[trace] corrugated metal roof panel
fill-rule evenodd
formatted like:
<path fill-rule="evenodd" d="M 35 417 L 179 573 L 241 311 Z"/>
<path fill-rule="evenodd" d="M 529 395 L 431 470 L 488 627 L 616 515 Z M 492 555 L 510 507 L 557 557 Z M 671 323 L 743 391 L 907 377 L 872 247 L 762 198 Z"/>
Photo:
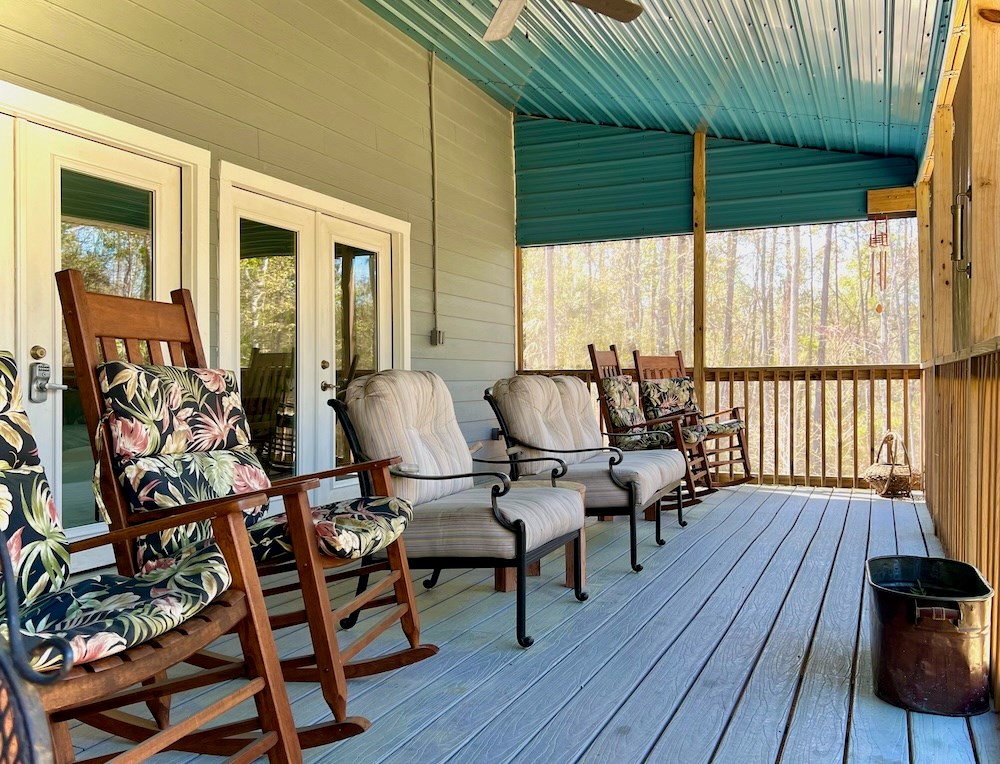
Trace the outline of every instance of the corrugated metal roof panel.
<path fill-rule="evenodd" d="M 515 152 L 517 183 L 517 241 L 522 246 L 634 238 L 685 233 L 692 230 L 692 140 L 690 136 L 521 117 L 515 121 Z M 917 165 L 912 158 L 874 156 L 709 138 L 706 149 L 708 230 L 718 230 L 863 219 L 866 215 L 866 189 L 913 184 Z"/>
<path fill-rule="evenodd" d="M 646 11 L 630 25 L 613 22 L 563 0 L 530 0 L 513 35 L 506 41 L 488 44 L 480 40 L 498 0 L 361 0 L 367 5 L 518 114 L 550 117 L 579 122 L 689 133 L 704 125 L 709 136 L 851 152 L 917 156 L 924 147 L 953 0 L 642 0 Z"/>
<path fill-rule="evenodd" d="M 692 216 L 691 180 L 693 139 L 688 135 L 567 123 L 561 121 L 519 118 L 515 130 L 515 151 L 517 182 L 517 238 L 520 246 L 632 238 L 690 231 Z"/>

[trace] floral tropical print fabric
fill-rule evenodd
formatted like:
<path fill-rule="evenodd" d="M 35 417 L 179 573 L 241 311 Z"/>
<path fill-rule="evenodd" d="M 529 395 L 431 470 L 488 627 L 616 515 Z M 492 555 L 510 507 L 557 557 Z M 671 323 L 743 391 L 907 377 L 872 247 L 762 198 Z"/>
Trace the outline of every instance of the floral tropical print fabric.
<path fill-rule="evenodd" d="M 413 516 L 412 506 L 406 501 L 395 497 L 370 497 L 344 501 L 311 510 L 318 548 L 322 555 L 344 559 L 359 559 L 386 547 L 400 536 Z M 291 558 L 292 551 L 286 515 L 264 519 L 250 529 L 251 543 L 255 558 L 259 562 Z"/>
<path fill-rule="evenodd" d="M 643 450 L 670 446 L 673 441 L 669 429 L 656 426 L 647 430 L 645 425 L 646 421 L 634 394 L 631 377 L 623 375 L 602 379 L 602 385 L 612 427 L 623 431 L 612 437 L 612 445 L 627 451 Z"/>
<path fill-rule="evenodd" d="M 20 398 L 20 384 L 12 356 L 0 352 L 0 416 L 7 426 L 0 429 L 0 444 L 11 457 L 0 464 L 0 528 L 8 538 L 7 549 L 14 568 L 22 634 L 39 637 L 63 637 L 69 641 L 76 664 L 89 662 L 153 639 L 189 619 L 229 587 L 232 579 L 220 551 L 210 542 L 188 548 L 183 555 L 146 566 L 137 578 L 103 575 L 68 584 L 69 548 L 44 470 L 37 462 L 37 452 Z M 61 663 L 60 652 L 44 645 L 32 654 L 32 665 L 39 670 L 53 669 Z M 9 638 L 9 625 L 0 619 L 0 640 Z M 5 589 L 0 586 L 0 609 L 5 607 Z"/>
<path fill-rule="evenodd" d="M 228 371 L 140 365 L 114 361 L 99 368 L 117 476 L 129 505 L 137 511 L 163 508 L 269 488 L 271 484 L 250 444 L 250 432 L 238 392 L 235 374 Z M 324 555 L 354 560 L 383 548 L 397 539 L 413 515 L 409 503 L 391 496 L 349 500 L 311 510 L 319 550 Z M 253 552 L 258 562 L 292 559 L 292 546 L 285 515 L 263 519 L 264 506 L 245 514 Z M 199 522 L 140 539 L 137 544 L 137 563 L 144 566 L 211 538 L 210 524 Z"/>
<path fill-rule="evenodd" d="M 651 380 L 641 380 L 639 385 L 643 408 L 647 418 L 652 419 L 661 418 L 680 411 L 692 411 L 696 409 L 693 399 L 694 391 L 693 381 L 691 377 L 684 376 L 674 378 Z"/>
<path fill-rule="evenodd" d="M 13 356 L 6 352 L 0 352 L 0 469 L 9 469 L 40 464 L 38 452 L 23 405 L 21 386 Z"/>
<path fill-rule="evenodd" d="M 47 479 L 41 465 L 16 469 L 0 470 L 0 530 L 7 536 L 7 550 L 12 562 L 20 601 L 30 601 L 62 586 L 69 574 L 69 552 L 66 537 L 59 521 L 57 510 Z M 4 590 L 0 587 L 0 608 L 6 599 Z"/>
<path fill-rule="evenodd" d="M 233 371 L 163 366 L 144 366 L 117 361 L 101 365 L 98 374 L 106 407 L 106 424 L 111 435 L 113 464 L 127 501 L 135 511 L 174 507 L 270 487 L 270 482 L 250 444 L 250 433 Z M 137 563 L 141 565 L 177 554 L 186 547 L 211 538 L 210 523 L 204 522 L 175 528 L 137 540 Z M 263 516 L 265 505 L 243 514 L 249 528 Z"/>
<path fill-rule="evenodd" d="M 176 557 L 148 564 L 143 572 L 132 578 L 115 575 L 100 575 L 77 582 L 28 603 L 22 610 L 22 632 L 41 637 L 62 637 L 71 644 L 75 664 L 87 663 L 147 642 L 184 623 L 213 601 L 231 585 L 231 576 L 222 554 L 214 544 L 204 542 Z M 54 649 L 44 649 L 34 653 L 32 663 L 38 671 L 56 667 L 62 659 Z"/>

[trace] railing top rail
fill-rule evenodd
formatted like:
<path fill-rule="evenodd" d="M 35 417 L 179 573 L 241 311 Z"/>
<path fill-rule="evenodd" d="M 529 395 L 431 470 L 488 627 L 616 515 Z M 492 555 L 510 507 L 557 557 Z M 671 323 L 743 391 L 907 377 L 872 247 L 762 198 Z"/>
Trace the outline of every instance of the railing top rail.
<path fill-rule="evenodd" d="M 727 381 L 731 376 L 734 380 L 747 378 L 753 381 L 763 376 L 765 381 L 773 380 L 802 379 L 819 380 L 824 377 L 835 380 L 839 374 L 842 379 L 918 379 L 921 369 L 920 364 L 860 364 L 856 365 L 794 366 L 714 367 L 706 367 L 706 381 Z M 518 374 L 563 375 L 575 376 L 588 381 L 591 376 L 591 369 L 521 369 Z M 624 369 L 625 373 L 635 376 L 635 369 Z"/>

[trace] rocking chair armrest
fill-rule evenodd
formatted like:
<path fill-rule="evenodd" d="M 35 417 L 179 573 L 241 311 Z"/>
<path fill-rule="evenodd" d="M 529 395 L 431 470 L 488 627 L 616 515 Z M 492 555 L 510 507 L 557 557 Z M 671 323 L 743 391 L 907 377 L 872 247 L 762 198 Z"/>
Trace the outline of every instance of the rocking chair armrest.
<path fill-rule="evenodd" d="M 219 498 L 187 505 L 172 509 L 173 513 L 165 517 L 153 517 L 146 521 L 142 513 L 137 513 L 132 516 L 137 524 L 124 528 L 69 543 L 69 552 L 74 553 L 129 540 L 179 526 L 213 519 L 228 514 L 242 513 L 267 502 L 267 496 L 263 493 L 254 493 Z"/>
<path fill-rule="evenodd" d="M 647 419 L 642 423 L 636 426 L 647 425 L 645 426 L 671 423 L 676 422 L 683 424 L 683 419 L 688 416 L 689 416 L 690 412 L 679 410 L 666 416 L 651 419 Z"/>
<path fill-rule="evenodd" d="M 397 456 L 385 459 L 372 460 L 316 472 L 300 476 L 296 476 L 275 481 L 266 492 L 269 496 L 285 495 L 301 490 L 309 490 L 317 487 L 320 480 L 382 469 L 401 462 L 401 458 Z M 303 485 L 310 482 L 315 484 Z"/>
<path fill-rule="evenodd" d="M 722 409 L 718 411 L 710 413 L 703 413 L 699 415 L 701 419 L 706 419 L 721 418 L 725 416 L 742 420 L 740 413 L 742 406 L 735 406 L 727 409 Z"/>

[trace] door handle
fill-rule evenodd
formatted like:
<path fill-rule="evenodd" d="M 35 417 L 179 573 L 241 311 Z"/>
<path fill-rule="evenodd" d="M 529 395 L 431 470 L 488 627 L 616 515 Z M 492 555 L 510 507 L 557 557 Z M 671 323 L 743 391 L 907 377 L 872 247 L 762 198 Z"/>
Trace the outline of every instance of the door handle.
<path fill-rule="evenodd" d="M 320 387 L 323 392 L 334 389 L 335 385 L 336 384 L 325 381 L 322 381 Z"/>
<path fill-rule="evenodd" d="M 42 403 L 47 400 L 49 391 L 64 391 L 69 389 L 67 385 L 51 383 L 51 365 L 40 362 L 35 362 L 30 364 L 29 381 L 29 400 L 34 403 Z"/>

